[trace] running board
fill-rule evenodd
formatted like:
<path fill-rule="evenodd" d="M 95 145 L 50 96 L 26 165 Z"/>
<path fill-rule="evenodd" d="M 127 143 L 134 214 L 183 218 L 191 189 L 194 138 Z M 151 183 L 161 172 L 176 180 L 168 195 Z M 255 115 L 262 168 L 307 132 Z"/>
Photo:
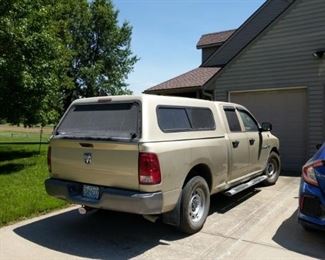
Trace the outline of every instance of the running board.
<path fill-rule="evenodd" d="M 240 192 L 257 184 L 267 179 L 267 176 L 265 175 L 261 176 L 259 176 L 253 179 L 248 182 L 241 184 L 229 190 L 224 193 L 227 196 L 232 196 Z"/>

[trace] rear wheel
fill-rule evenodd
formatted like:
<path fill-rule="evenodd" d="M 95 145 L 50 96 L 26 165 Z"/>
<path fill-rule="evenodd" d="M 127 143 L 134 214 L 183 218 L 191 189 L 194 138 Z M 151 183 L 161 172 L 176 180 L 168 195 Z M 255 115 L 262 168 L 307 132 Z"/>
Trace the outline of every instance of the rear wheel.
<path fill-rule="evenodd" d="M 206 220 L 209 211 L 210 203 L 210 194 L 209 189 L 207 183 L 203 178 L 199 176 L 195 176 L 187 182 L 183 189 L 182 194 L 181 206 L 180 213 L 180 229 L 184 232 L 190 234 L 197 232 L 202 228 Z"/>
<path fill-rule="evenodd" d="M 274 152 L 271 152 L 268 159 L 267 165 L 264 171 L 264 172 L 267 177 L 267 179 L 262 183 L 265 185 L 271 185 L 275 184 L 280 174 L 281 168 L 281 163 L 280 158 L 278 154 Z"/>

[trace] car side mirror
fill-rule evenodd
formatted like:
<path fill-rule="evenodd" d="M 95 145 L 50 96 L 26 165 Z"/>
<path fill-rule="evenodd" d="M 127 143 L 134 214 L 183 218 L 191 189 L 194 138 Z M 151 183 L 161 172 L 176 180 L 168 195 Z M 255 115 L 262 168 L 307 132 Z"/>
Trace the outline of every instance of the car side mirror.
<path fill-rule="evenodd" d="M 261 132 L 271 131 L 272 129 L 272 124 L 268 122 L 263 122 L 260 129 Z"/>
<path fill-rule="evenodd" d="M 316 144 L 316 149 L 319 150 L 321 148 L 322 144 Z"/>

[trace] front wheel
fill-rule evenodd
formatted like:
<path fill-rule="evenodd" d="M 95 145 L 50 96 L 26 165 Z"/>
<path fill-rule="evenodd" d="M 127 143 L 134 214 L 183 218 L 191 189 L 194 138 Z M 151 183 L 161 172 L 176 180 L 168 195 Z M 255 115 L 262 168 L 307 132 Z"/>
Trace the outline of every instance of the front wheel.
<path fill-rule="evenodd" d="M 267 179 L 262 183 L 265 185 L 274 185 L 276 182 L 280 174 L 281 168 L 281 163 L 280 158 L 278 154 L 274 152 L 271 152 L 268 159 L 267 165 L 264 171 L 264 173 L 267 177 Z"/>
<path fill-rule="evenodd" d="M 180 228 L 184 233 L 192 234 L 198 232 L 203 226 L 206 220 L 209 211 L 210 203 L 210 194 L 209 189 L 207 183 L 203 178 L 199 176 L 195 176 L 187 182 L 182 192 L 181 209 Z"/>

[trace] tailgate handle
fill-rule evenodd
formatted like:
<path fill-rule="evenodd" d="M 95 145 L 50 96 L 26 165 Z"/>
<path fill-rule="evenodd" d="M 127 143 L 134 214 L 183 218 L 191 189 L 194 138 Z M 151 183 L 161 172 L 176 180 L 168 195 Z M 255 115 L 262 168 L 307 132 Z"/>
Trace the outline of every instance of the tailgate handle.
<path fill-rule="evenodd" d="M 89 149 L 89 147 L 93 147 L 93 144 L 89 143 L 80 143 L 79 142 L 80 146 L 84 147 L 88 147 Z"/>

